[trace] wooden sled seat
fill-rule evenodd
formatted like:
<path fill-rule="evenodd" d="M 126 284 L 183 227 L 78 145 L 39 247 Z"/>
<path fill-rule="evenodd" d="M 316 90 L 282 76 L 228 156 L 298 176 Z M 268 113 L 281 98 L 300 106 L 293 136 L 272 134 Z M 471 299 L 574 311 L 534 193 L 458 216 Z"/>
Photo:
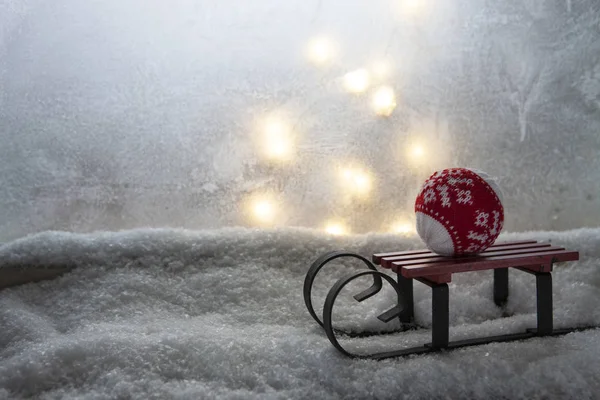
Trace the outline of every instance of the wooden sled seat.
<path fill-rule="evenodd" d="M 509 268 L 515 268 L 536 276 L 537 316 L 537 329 L 533 330 L 537 336 L 548 335 L 554 333 L 553 324 L 552 283 L 551 274 L 554 263 L 579 260 L 579 253 L 546 243 L 534 241 L 516 241 L 518 242 L 497 243 L 478 255 L 450 257 L 438 255 L 428 250 L 409 251 L 373 254 L 372 259 L 374 263 L 397 273 L 398 283 L 402 290 L 402 298 L 398 301 L 403 304 L 403 311 L 399 314 L 401 322 L 410 322 L 414 319 L 412 278 L 432 287 L 432 347 L 445 348 L 449 345 L 449 300 L 447 283 L 451 282 L 453 274 L 473 271 L 494 270 L 494 301 L 499 306 L 505 304 L 509 295 L 508 278 Z"/>
<path fill-rule="evenodd" d="M 439 255 L 427 250 L 410 251 L 374 254 L 371 258 L 375 264 L 398 273 L 407 278 L 423 279 L 436 283 L 451 283 L 451 276 L 455 273 L 513 267 L 539 273 L 552 271 L 553 264 L 557 262 L 579 260 L 579 252 L 566 250 L 561 247 L 553 246 L 549 243 L 541 243 L 534 241 L 515 242 L 495 244 L 480 254 L 473 256 L 447 257 Z"/>

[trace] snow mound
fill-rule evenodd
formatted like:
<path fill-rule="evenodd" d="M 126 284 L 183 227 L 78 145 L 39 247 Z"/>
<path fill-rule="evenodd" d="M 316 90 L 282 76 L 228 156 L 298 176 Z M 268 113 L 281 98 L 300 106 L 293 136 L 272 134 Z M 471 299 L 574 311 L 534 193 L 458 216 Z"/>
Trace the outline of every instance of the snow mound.
<path fill-rule="evenodd" d="M 284 399 L 315 398 L 507 398 L 592 398 L 600 392 L 600 330 L 521 342 L 485 345 L 446 353 L 380 361 L 354 360 L 343 357 L 332 346 L 305 309 L 302 294 L 303 278 L 312 260 L 328 250 L 345 249 L 363 254 L 424 247 L 418 239 L 387 235 L 332 237 L 306 229 L 255 230 L 231 228 L 211 231 L 141 230 L 87 234 L 45 232 L 0 245 L 0 268 L 18 266 L 25 268 L 52 265 L 76 266 L 73 271 L 57 279 L 1 290 L 0 294 L 0 398 L 89 399 L 127 398 L 142 399 L 163 398 Z M 509 303 L 504 311 L 493 305 L 491 274 L 478 272 L 458 275 L 451 285 L 451 339 L 517 331 L 535 326 L 535 281 L 530 275 L 511 271 Z M 556 266 L 554 276 L 555 327 L 600 324 L 600 229 L 583 229 L 565 232 L 533 232 L 503 235 L 500 240 L 538 239 L 580 250 L 582 260 Z M 385 291 L 364 304 L 348 301 L 336 306 L 337 323 L 350 329 L 394 330 L 373 318 L 393 304 L 393 294 Z M 395 348 L 410 342 L 423 343 L 429 339 L 425 331 L 349 340 L 347 345 Z M 329 288 L 345 270 L 360 267 L 347 261 L 323 269 L 314 290 L 314 302 L 320 306 Z M 415 285 L 415 317 L 422 325 L 429 325 L 431 300 L 428 287 Z"/>

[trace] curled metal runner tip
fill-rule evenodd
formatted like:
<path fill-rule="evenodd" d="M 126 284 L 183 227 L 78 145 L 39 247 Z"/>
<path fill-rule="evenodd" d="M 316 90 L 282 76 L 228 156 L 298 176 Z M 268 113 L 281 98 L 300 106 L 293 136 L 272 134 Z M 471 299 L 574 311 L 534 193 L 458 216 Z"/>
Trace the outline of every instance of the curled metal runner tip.
<path fill-rule="evenodd" d="M 343 257 L 349 257 L 358 259 L 362 261 L 370 271 L 378 272 L 376 268 L 371 261 L 360 255 L 355 253 L 344 251 L 332 251 L 321 256 L 313 262 L 306 275 L 304 282 L 303 292 L 305 304 L 310 314 L 317 323 L 322 327 L 324 327 L 324 323 L 317 315 L 314 310 L 311 297 L 312 293 L 312 287 L 315 279 L 318 273 L 326 264 L 335 259 Z M 377 274 L 373 274 L 373 284 L 367 289 L 355 295 L 354 297 L 357 301 L 361 302 L 371 297 L 379 292 L 382 287 L 382 282 L 381 277 Z"/>
<path fill-rule="evenodd" d="M 363 276 L 370 275 L 381 283 L 382 278 L 388 282 L 394 289 L 399 298 L 401 298 L 401 290 L 393 278 L 379 271 L 368 270 L 364 270 L 348 274 L 338 280 L 330 290 L 326 299 L 323 311 L 323 326 L 329 340 L 336 349 L 348 357 L 357 358 L 377 358 L 379 354 L 366 354 L 362 355 L 353 353 L 343 348 L 337 339 L 335 330 L 332 325 L 332 312 L 335 301 L 342 289 L 348 284 L 354 280 Z M 385 312 L 378 317 L 382 322 L 388 322 L 395 318 L 399 317 L 403 309 L 403 305 L 397 305 Z M 389 352 L 385 352 L 380 355 L 389 354 Z M 381 285 L 377 291 L 376 293 L 381 289 Z"/>

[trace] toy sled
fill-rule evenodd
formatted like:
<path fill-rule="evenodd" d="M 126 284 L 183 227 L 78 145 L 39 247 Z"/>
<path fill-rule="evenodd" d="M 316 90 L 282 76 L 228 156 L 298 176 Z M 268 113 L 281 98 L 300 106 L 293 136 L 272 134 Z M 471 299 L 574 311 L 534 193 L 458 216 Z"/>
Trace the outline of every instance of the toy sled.
<path fill-rule="evenodd" d="M 517 341 L 534 337 L 561 335 L 594 327 L 582 327 L 567 329 L 553 329 L 552 276 L 553 265 L 558 262 L 574 261 L 579 259 L 579 253 L 536 241 L 519 241 L 496 244 L 476 256 L 446 257 L 424 250 L 374 254 L 371 261 L 358 254 L 346 252 L 333 252 L 322 255 L 312 264 L 305 277 L 303 294 L 306 306 L 310 314 L 324 329 L 332 345 L 346 356 L 353 357 L 379 359 L 427 353 L 495 342 Z M 432 288 L 432 315 L 431 342 L 420 346 L 370 354 L 355 354 L 342 347 L 337 337 L 345 334 L 332 326 L 332 310 L 337 297 L 342 289 L 352 281 L 363 276 L 370 276 L 374 279 L 371 287 L 353 296 L 356 301 L 361 302 L 377 294 L 382 288 L 383 281 L 389 283 L 397 293 L 398 301 L 394 307 L 380 315 L 378 319 L 386 323 L 398 318 L 404 330 L 414 328 L 413 293 L 413 279 Z M 493 270 L 493 297 L 496 305 L 501 306 L 506 303 L 509 292 L 508 277 L 510 267 L 535 276 L 536 280 L 537 314 L 537 327 L 518 333 L 449 342 L 449 292 L 448 285 L 454 274 L 472 271 Z M 325 301 L 322 321 L 315 313 L 311 298 L 312 286 L 319 271 L 329 262 L 340 257 L 351 257 L 362 261 L 368 269 L 351 273 L 339 279 L 330 290 Z M 396 273 L 397 281 L 388 274 L 378 271 L 375 264 Z"/>

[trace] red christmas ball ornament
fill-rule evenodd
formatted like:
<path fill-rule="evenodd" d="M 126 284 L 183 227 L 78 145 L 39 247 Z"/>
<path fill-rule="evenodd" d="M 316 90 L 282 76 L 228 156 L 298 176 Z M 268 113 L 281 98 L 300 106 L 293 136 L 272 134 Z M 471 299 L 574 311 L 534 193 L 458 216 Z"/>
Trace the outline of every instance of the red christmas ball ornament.
<path fill-rule="evenodd" d="M 502 194 L 495 180 L 485 173 L 477 170 L 462 168 L 451 168 L 436 172 L 426 181 L 417 197 L 415 205 L 417 232 L 431 251 L 446 256 L 475 254 L 483 251 L 493 244 L 502 230 L 504 219 L 504 209 L 502 203 Z"/>

